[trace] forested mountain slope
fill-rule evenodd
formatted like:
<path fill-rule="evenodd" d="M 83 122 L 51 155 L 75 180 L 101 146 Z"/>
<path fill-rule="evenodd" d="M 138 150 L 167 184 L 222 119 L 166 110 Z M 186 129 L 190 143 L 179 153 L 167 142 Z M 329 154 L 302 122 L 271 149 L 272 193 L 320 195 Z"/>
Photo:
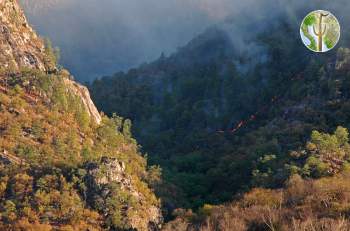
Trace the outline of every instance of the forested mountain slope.
<path fill-rule="evenodd" d="M 341 48 L 322 55 L 311 54 L 301 43 L 297 33 L 299 25 L 282 20 L 254 36 L 253 42 L 264 51 L 258 56 L 237 53 L 237 45 L 233 43 L 228 33 L 219 26 L 208 30 L 172 55 L 168 57 L 163 56 L 154 62 L 129 71 L 95 81 L 90 87 L 93 98 L 100 109 L 108 114 L 115 112 L 132 120 L 136 137 L 148 154 L 151 163 L 161 165 L 164 171 L 165 183 L 160 187 L 158 193 L 164 200 L 167 207 L 171 209 L 179 206 L 197 207 L 207 203 L 220 203 L 232 199 L 235 193 L 245 191 L 254 186 L 281 187 L 292 173 L 298 173 L 306 177 L 314 177 L 333 174 L 311 168 L 307 170 L 303 168 L 308 156 L 294 157 L 292 153 L 301 149 L 310 137 L 311 131 L 333 132 L 338 125 L 349 127 L 348 107 L 349 103 L 349 49 Z M 345 48 L 349 41 L 345 31 L 341 43 Z"/>
<path fill-rule="evenodd" d="M 73 81 L 68 71 L 56 66 L 55 50 L 43 42 L 30 27 L 16 0 L 0 0 L 0 47 L 0 219 L 0 230 L 128 230 L 132 229 L 143 230 L 157 230 L 162 222 L 158 200 L 146 182 L 152 183 L 157 181 L 159 174 L 155 169 L 148 171 L 146 161 L 138 149 L 136 141 L 130 135 L 130 121 L 117 116 L 110 118 L 100 115 L 91 100 L 87 89 Z"/>

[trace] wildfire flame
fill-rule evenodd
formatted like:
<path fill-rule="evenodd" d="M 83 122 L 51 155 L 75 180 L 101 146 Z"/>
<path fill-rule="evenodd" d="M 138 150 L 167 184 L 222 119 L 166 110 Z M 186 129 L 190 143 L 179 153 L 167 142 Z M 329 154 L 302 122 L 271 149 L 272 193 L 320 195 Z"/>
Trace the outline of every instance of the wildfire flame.
<path fill-rule="evenodd" d="M 249 119 L 239 121 L 238 124 L 228 131 L 229 132 L 232 134 L 237 132 L 240 128 L 244 127 L 251 122 L 255 121 L 260 113 L 266 110 L 271 107 L 271 104 L 261 108 L 261 109 L 250 115 Z M 302 74 L 298 74 L 290 79 L 292 81 L 303 79 L 303 75 Z M 271 98 L 270 102 L 272 103 L 276 103 L 282 97 L 276 96 L 275 96 Z M 225 131 L 223 130 L 218 130 L 217 133 L 225 133 Z"/>

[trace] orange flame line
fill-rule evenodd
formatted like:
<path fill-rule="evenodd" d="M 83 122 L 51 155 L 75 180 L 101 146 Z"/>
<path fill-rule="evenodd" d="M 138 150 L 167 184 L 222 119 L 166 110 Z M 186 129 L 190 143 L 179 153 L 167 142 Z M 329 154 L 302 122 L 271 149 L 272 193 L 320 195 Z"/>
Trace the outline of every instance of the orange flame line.
<path fill-rule="evenodd" d="M 249 119 L 245 121 L 243 120 L 238 123 L 234 128 L 229 131 L 232 133 L 233 133 L 237 132 L 240 128 L 244 126 L 249 122 L 256 120 L 256 118 L 259 113 L 260 112 L 265 110 L 266 106 L 260 110 L 256 112 L 257 113 L 251 115 Z M 302 74 L 299 74 L 289 80 L 293 81 L 296 80 L 303 79 L 303 78 Z M 275 96 L 271 98 L 271 103 L 275 103 L 281 97 Z M 221 130 L 220 130 L 216 132 L 218 132 L 219 133 L 225 133 L 225 131 Z"/>

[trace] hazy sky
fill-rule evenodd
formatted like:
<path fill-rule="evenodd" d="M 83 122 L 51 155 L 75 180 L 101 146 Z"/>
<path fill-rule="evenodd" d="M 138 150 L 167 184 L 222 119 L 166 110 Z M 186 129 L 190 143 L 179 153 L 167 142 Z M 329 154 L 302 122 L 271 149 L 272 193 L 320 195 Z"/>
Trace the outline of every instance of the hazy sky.
<path fill-rule="evenodd" d="M 159 57 L 162 52 L 168 54 L 187 42 L 210 25 L 224 18 L 230 12 L 222 4 L 228 0 L 219 0 L 215 3 L 210 0 L 54 0 L 53 4 L 48 4 L 46 0 L 28 0 L 27 14 L 30 22 L 41 35 L 49 37 L 61 50 L 63 64 L 73 72 L 79 80 L 85 80 L 105 74 L 111 74 L 120 70 L 124 70 Z M 45 7 L 40 3 L 46 1 Z"/>
<path fill-rule="evenodd" d="M 204 31 L 208 26 L 219 23 L 230 17 L 230 23 L 225 26 L 230 33 L 236 44 L 242 48 L 242 53 L 252 48 L 243 45 L 253 32 L 261 30 L 267 25 L 276 23 L 276 16 L 287 15 L 290 19 L 291 23 L 300 24 L 301 20 L 295 13 L 297 9 L 302 9 L 306 13 L 311 9 L 329 9 L 335 11 L 335 15 L 340 14 L 347 15 L 349 3 L 344 0 L 247 0 L 20 0 L 24 2 L 29 21 L 40 34 L 51 39 L 53 43 L 61 48 L 62 62 L 81 82 L 105 75 L 109 75 L 121 70 L 126 70 L 147 61 L 150 61 L 160 56 L 161 52 L 168 54 L 176 50 L 178 46 L 183 46 L 196 35 Z"/>

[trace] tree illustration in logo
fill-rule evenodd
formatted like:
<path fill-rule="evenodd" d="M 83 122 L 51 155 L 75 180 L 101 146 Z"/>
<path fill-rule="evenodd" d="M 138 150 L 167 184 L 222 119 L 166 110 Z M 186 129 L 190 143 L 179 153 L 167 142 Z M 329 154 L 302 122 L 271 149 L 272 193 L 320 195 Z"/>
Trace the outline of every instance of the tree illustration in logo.
<path fill-rule="evenodd" d="M 330 50 L 335 47 L 339 40 L 340 36 L 340 26 L 338 21 L 334 15 L 327 11 L 320 10 L 314 11 L 308 14 L 304 19 L 301 25 L 300 30 L 301 39 L 306 47 L 315 52 L 326 52 Z"/>

